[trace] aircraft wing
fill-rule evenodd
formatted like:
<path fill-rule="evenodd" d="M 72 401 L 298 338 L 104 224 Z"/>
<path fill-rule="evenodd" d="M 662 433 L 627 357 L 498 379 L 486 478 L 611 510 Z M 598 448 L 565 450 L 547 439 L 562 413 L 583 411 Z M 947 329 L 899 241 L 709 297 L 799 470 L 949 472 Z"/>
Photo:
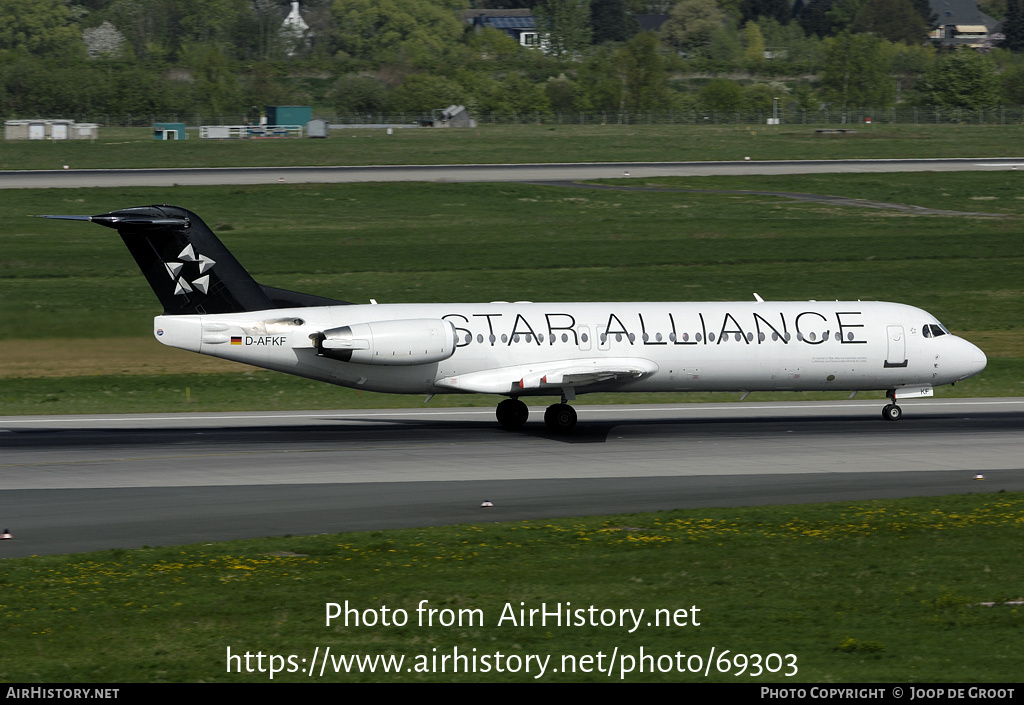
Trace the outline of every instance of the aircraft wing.
<path fill-rule="evenodd" d="M 573 360 L 551 361 L 534 365 L 520 365 L 480 371 L 438 380 L 435 386 L 465 392 L 499 394 L 513 394 L 525 390 L 540 389 L 581 388 L 589 385 L 613 381 L 627 382 L 651 375 L 658 371 L 659 366 L 650 360 L 639 358 L 587 358 Z"/>

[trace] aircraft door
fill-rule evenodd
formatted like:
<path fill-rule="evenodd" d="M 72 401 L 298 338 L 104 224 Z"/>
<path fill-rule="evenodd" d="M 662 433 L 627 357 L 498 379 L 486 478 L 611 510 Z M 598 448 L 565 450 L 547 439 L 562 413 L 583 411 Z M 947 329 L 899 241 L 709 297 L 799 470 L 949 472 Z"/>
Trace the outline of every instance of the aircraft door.
<path fill-rule="evenodd" d="M 886 360 L 884 364 L 884 368 L 899 368 L 908 366 L 908 360 L 906 356 L 906 340 L 903 326 L 899 325 L 889 325 L 887 328 L 887 353 Z"/>

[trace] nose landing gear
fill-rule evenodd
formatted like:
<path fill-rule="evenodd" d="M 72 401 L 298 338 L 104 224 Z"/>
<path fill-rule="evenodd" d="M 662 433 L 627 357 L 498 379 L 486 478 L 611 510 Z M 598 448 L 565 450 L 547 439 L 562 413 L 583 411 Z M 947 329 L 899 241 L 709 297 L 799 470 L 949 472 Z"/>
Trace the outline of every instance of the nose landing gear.
<path fill-rule="evenodd" d="M 889 421 L 898 421 L 902 416 L 902 410 L 897 404 L 887 404 L 882 411 L 882 419 Z"/>
<path fill-rule="evenodd" d="M 897 421 L 901 419 L 902 415 L 902 410 L 896 403 L 896 399 L 895 390 L 887 390 L 887 396 L 891 401 L 891 403 L 886 405 L 881 412 L 883 420 L 890 421 Z"/>

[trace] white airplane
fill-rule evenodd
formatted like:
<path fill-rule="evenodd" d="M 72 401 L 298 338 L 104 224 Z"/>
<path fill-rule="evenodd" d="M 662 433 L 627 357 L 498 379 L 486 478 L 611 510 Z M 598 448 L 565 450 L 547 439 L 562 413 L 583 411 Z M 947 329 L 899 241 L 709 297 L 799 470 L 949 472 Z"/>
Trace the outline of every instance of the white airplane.
<path fill-rule="evenodd" d="M 988 359 L 978 347 L 952 334 L 934 317 L 922 309 L 895 303 L 851 301 L 770 302 L 758 297 L 748 302 L 600 303 L 355 304 L 263 286 L 253 279 L 198 216 L 177 206 L 134 207 L 96 216 L 41 216 L 94 222 L 118 230 L 165 309 L 153 320 L 156 339 L 166 345 L 356 389 L 409 394 L 478 393 L 508 396 L 496 406 L 497 422 L 509 430 L 523 426 L 529 415 L 522 397 L 560 396 L 545 412 L 545 423 L 553 432 L 568 432 L 576 425 L 577 413 L 568 403 L 581 393 L 681 391 L 836 391 L 885 390 L 889 401 L 881 414 L 892 422 L 903 416 L 897 400 L 932 396 L 934 386 L 955 383 L 983 371 Z"/>

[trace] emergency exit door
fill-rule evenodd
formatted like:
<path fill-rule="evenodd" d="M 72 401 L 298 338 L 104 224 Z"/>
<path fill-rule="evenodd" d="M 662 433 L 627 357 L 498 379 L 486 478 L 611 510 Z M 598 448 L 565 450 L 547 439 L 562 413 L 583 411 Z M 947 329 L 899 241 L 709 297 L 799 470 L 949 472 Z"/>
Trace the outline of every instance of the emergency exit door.
<path fill-rule="evenodd" d="M 908 366 L 908 360 L 906 356 L 906 340 L 903 326 L 899 325 L 889 325 L 887 328 L 887 356 L 884 365 L 885 368 L 900 368 Z"/>

